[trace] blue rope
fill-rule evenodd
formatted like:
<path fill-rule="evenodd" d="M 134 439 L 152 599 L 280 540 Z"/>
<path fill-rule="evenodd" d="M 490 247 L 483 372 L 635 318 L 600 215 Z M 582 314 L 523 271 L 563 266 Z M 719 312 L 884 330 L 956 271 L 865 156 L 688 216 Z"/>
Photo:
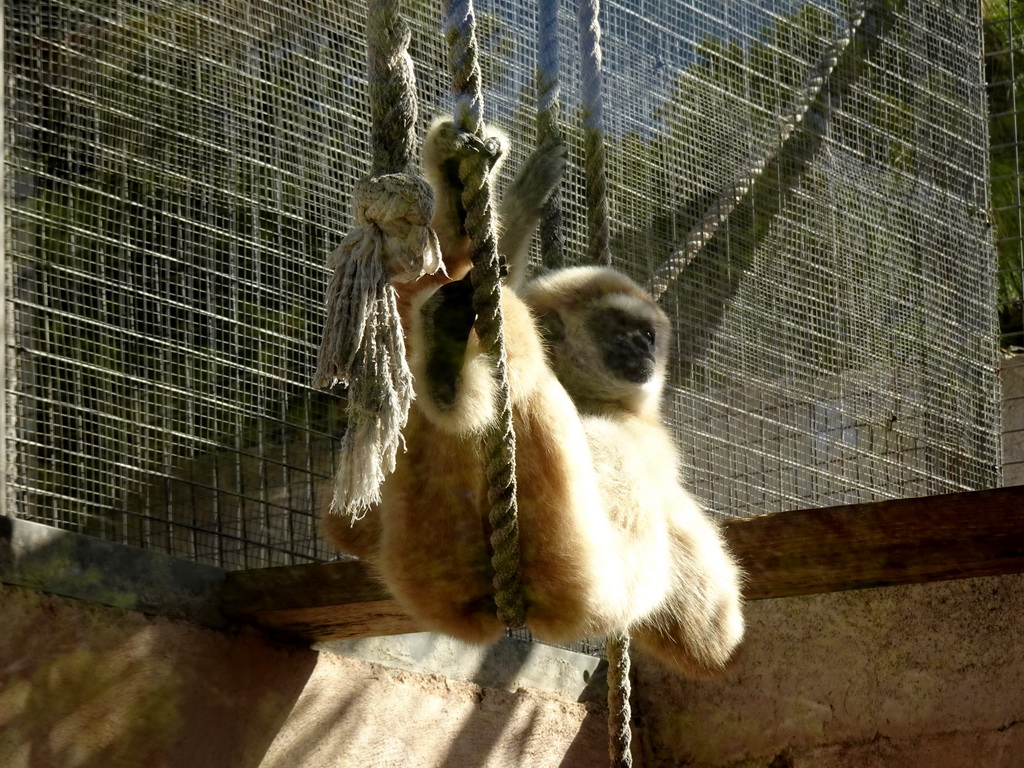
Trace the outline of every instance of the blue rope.
<path fill-rule="evenodd" d="M 611 266 L 610 234 L 603 122 L 603 83 L 599 0 L 581 0 L 578 8 L 579 44 L 581 59 L 581 93 L 586 164 L 585 172 L 590 260 L 594 263 Z M 609 665 L 608 682 L 608 714 L 609 755 L 613 768 L 630 768 L 633 764 L 631 748 L 629 658 L 629 636 L 623 633 L 608 637 L 606 647 Z"/>
<path fill-rule="evenodd" d="M 559 0 L 538 0 L 538 21 L 539 27 L 536 84 L 537 118 L 537 145 L 541 146 L 562 141 L 559 118 L 561 109 L 559 72 L 560 68 Z M 559 269 L 566 266 L 560 191 L 559 187 L 553 191 L 543 208 L 539 228 L 539 237 L 542 262 L 547 269 Z"/>
<path fill-rule="evenodd" d="M 607 181 L 603 125 L 603 77 L 602 70 L 601 33 L 599 21 L 599 0 L 580 0 L 578 11 L 581 86 L 585 155 L 585 182 L 588 223 L 588 257 L 593 263 L 607 266 L 611 265 L 610 234 L 607 194 Z"/>

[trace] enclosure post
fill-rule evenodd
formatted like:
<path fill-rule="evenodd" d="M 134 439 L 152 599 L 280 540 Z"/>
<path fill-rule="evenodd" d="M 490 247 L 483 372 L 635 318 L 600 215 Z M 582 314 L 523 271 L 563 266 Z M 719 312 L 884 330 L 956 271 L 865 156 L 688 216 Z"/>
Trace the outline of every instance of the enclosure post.
<path fill-rule="evenodd" d="M 2 147 L 2 162 L 0 162 L 0 187 L 4 198 L 0 206 L 0 281 L 0 299 L 4 302 L 0 315 L 0 371 L 3 377 L 3 392 L 0 398 L 0 427 L 3 431 L 0 441 L 0 469 L 4 476 L 4 487 L 0 497 L 0 517 L 8 515 L 8 492 L 11 476 L 8 466 L 7 441 L 12 431 L 9 427 L 7 402 L 10 379 L 8 372 L 8 349 L 13 325 L 9 316 L 12 309 L 7 299 L 8 274 L 7 233 L 5 212 L 8 199 L 7 168 L 6 117 L 7 83 L 5 64 L 5 36 L 0 33 L 0 71 L 3 95 L 0 99 L 0 147 Z M 0 5 L 0 29 L 6 29 L 5 24 L 4 7 Z"/>

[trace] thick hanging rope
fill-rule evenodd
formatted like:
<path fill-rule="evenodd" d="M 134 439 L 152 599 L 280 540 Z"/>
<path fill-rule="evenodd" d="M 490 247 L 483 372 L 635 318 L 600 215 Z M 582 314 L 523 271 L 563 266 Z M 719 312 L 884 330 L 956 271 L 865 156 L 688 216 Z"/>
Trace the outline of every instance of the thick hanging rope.
<path fill-rule="evenodd" d="M 515 439 L 508 388 L 508 376 L 500 292 L 502 265 L 499 259 L 491 201 L 488 159 L 481 153 L 468 153 L 460 162 L 459 175 L 463 185 L 463 206 L 466 211 L 466 230 L 471 242 L 473 303 L 477 318 L 474 326 L 483 352 L 494 361 L 494 375 L 497 386 L 496 404 L 497 420 L 484 436 L 483 446 L 487 479 L 495 594 L 498 618 L 509 628 L 525 626 L 526 614 L 521 582 L 515 468 Z M 454 113 L 456 128 L 483 137 L 482 102 L 474 15 L 471 0 L 451 0 L 446 4 L 445 33 L 449 46 L 449 62 L 456 102 Z"/>
<path fill-rule="evenodd" d="M 611 265 L 610 234 L 607 194 L 607 181 L 603 124 L 603 92 L 602 53 L 600 45 L 601 31 L 599 23 L 599 0 L 581 0 L 578 7 L 581 91 L 584 136 L 585 166 L 584 170 L 588 223 L 588 258 L 592 263 L 607 266 Z"/>
<path fill-rule="evenodd" d="M 380 484 L 393 467 L 412 396 L 411 375 L 406 362 L 403 335 L 391 278 L 406 282 L 440 267 L 440 248 L 430 225 L 434 199 L 428 184 L 410 169 L 415 145 L 416 102 L 413 68 L 407 52 L 410 33 L 398 14 L 399 0 L 380 0 L 369 5 L 368 32 L 368 80 L 373 126 L 371 135 L 372 163 L 370 175 L 359 181 L 354 196 L 354 226 L 327 262 L 334 273 L 326 294 L 327 314 L 313 386 L 323 388 L 341 384 L 348 387 L 348 425 L 343 438 L 332 509 L 358 519 L 366 509 L 380 501 Z"/>
<path fill-rule="evenodd" d="M 599 0 L 580 0 L 578 13 L 581 78 L 581 98 L 583 115 L 586 195 L 588 223 L 588 256 L 592 263 L 611 266 L 610 229 L 603 123 L 603 81 Z M 606 652 L 608 663 L 608 712 L 609 756 L 613 768 L 632 768 L 631 737 L 629 636 L 623 633 L 606 638 Z"/>
<path fill-rule="evenodd" d="M 612 768 L 630 768 L 633 764 L 631 749 L 631 732 L 630 728 L 631 714 L 630 702 L 631 686 L 629 677 L 630 673 L 630 659 L 629 655 L 630 639 L 628 635 L 623 633 L 607 638 L 606 651 L 608 665 L 609 753 Z"/>
<path fill-rule="evenodd" d="M 658 301 L 670 284 L 693 260 L 716 234 L 747 195 L 770 163 L 777 157 L 817 99 L 846 49 L 853 40 L 867 13 L 868 3 L 862 0 L 854 5 L 848 22 L 807 77 L 797 99 L 794 110 L 779 120 L 779 134 L 748 161 L 743 175 L 721 191 L 700 222 L 690 231 L 682 247 L 656 270 L 649 286 L 650 294 Z"/>
<path fill-rule="evenodd" d="M 560 96 L 559 63 L 560 50 L 558 14 L 560 3 L 556 0 L 538 0 L 538 23 L 539 29 L 536 83 L 537 121 L 537 146 L 545 146 L 562 142 L 560 126 Z M 551 194 L 542 210 L 541 219 L 538 230 L 542 263 L 546 269 L 559 269 L 566 266 L 561 203 L 561 189 L 560 184 Z"/>

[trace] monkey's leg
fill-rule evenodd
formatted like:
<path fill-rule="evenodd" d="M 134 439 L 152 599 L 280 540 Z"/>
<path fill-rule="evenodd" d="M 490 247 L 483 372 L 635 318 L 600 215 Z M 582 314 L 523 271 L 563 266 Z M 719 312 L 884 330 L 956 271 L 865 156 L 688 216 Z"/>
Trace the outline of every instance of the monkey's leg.
<path fill-rule="evenodd" d="M 662 605 L 632 629 L 638 647 L 654 656 L 667 666 L 690 676 L 707 677 L 725 669 L 732 654 L 742 637 L 744 629 L 740 593 L 740 575 L 737 565 L 725 548 L 716 524 L 707 518 L 688 497 L 675 505 L 670 523 L 669 542 L 675 562 L 672 585 Z"/>

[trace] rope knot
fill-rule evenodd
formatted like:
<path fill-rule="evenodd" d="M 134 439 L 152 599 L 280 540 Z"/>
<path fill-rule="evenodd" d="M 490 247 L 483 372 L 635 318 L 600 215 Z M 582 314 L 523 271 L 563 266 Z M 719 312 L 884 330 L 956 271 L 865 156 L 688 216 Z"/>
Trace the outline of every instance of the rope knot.
<path fill-rule="evenodd" d="M 355 222 L 357 227 L 374 227 L 380 234 L 380 257 L 390 277 L 398 282 L 409 282 L 425 274 L 432 274 L 442 267 L 440 247 L 437 238 L 429 224 L 433 214 L 434 200 L 432 189 L 421 176 L 409 173 L 394 173 L 365 178 L 358 183 L 354 192 Z"/>

